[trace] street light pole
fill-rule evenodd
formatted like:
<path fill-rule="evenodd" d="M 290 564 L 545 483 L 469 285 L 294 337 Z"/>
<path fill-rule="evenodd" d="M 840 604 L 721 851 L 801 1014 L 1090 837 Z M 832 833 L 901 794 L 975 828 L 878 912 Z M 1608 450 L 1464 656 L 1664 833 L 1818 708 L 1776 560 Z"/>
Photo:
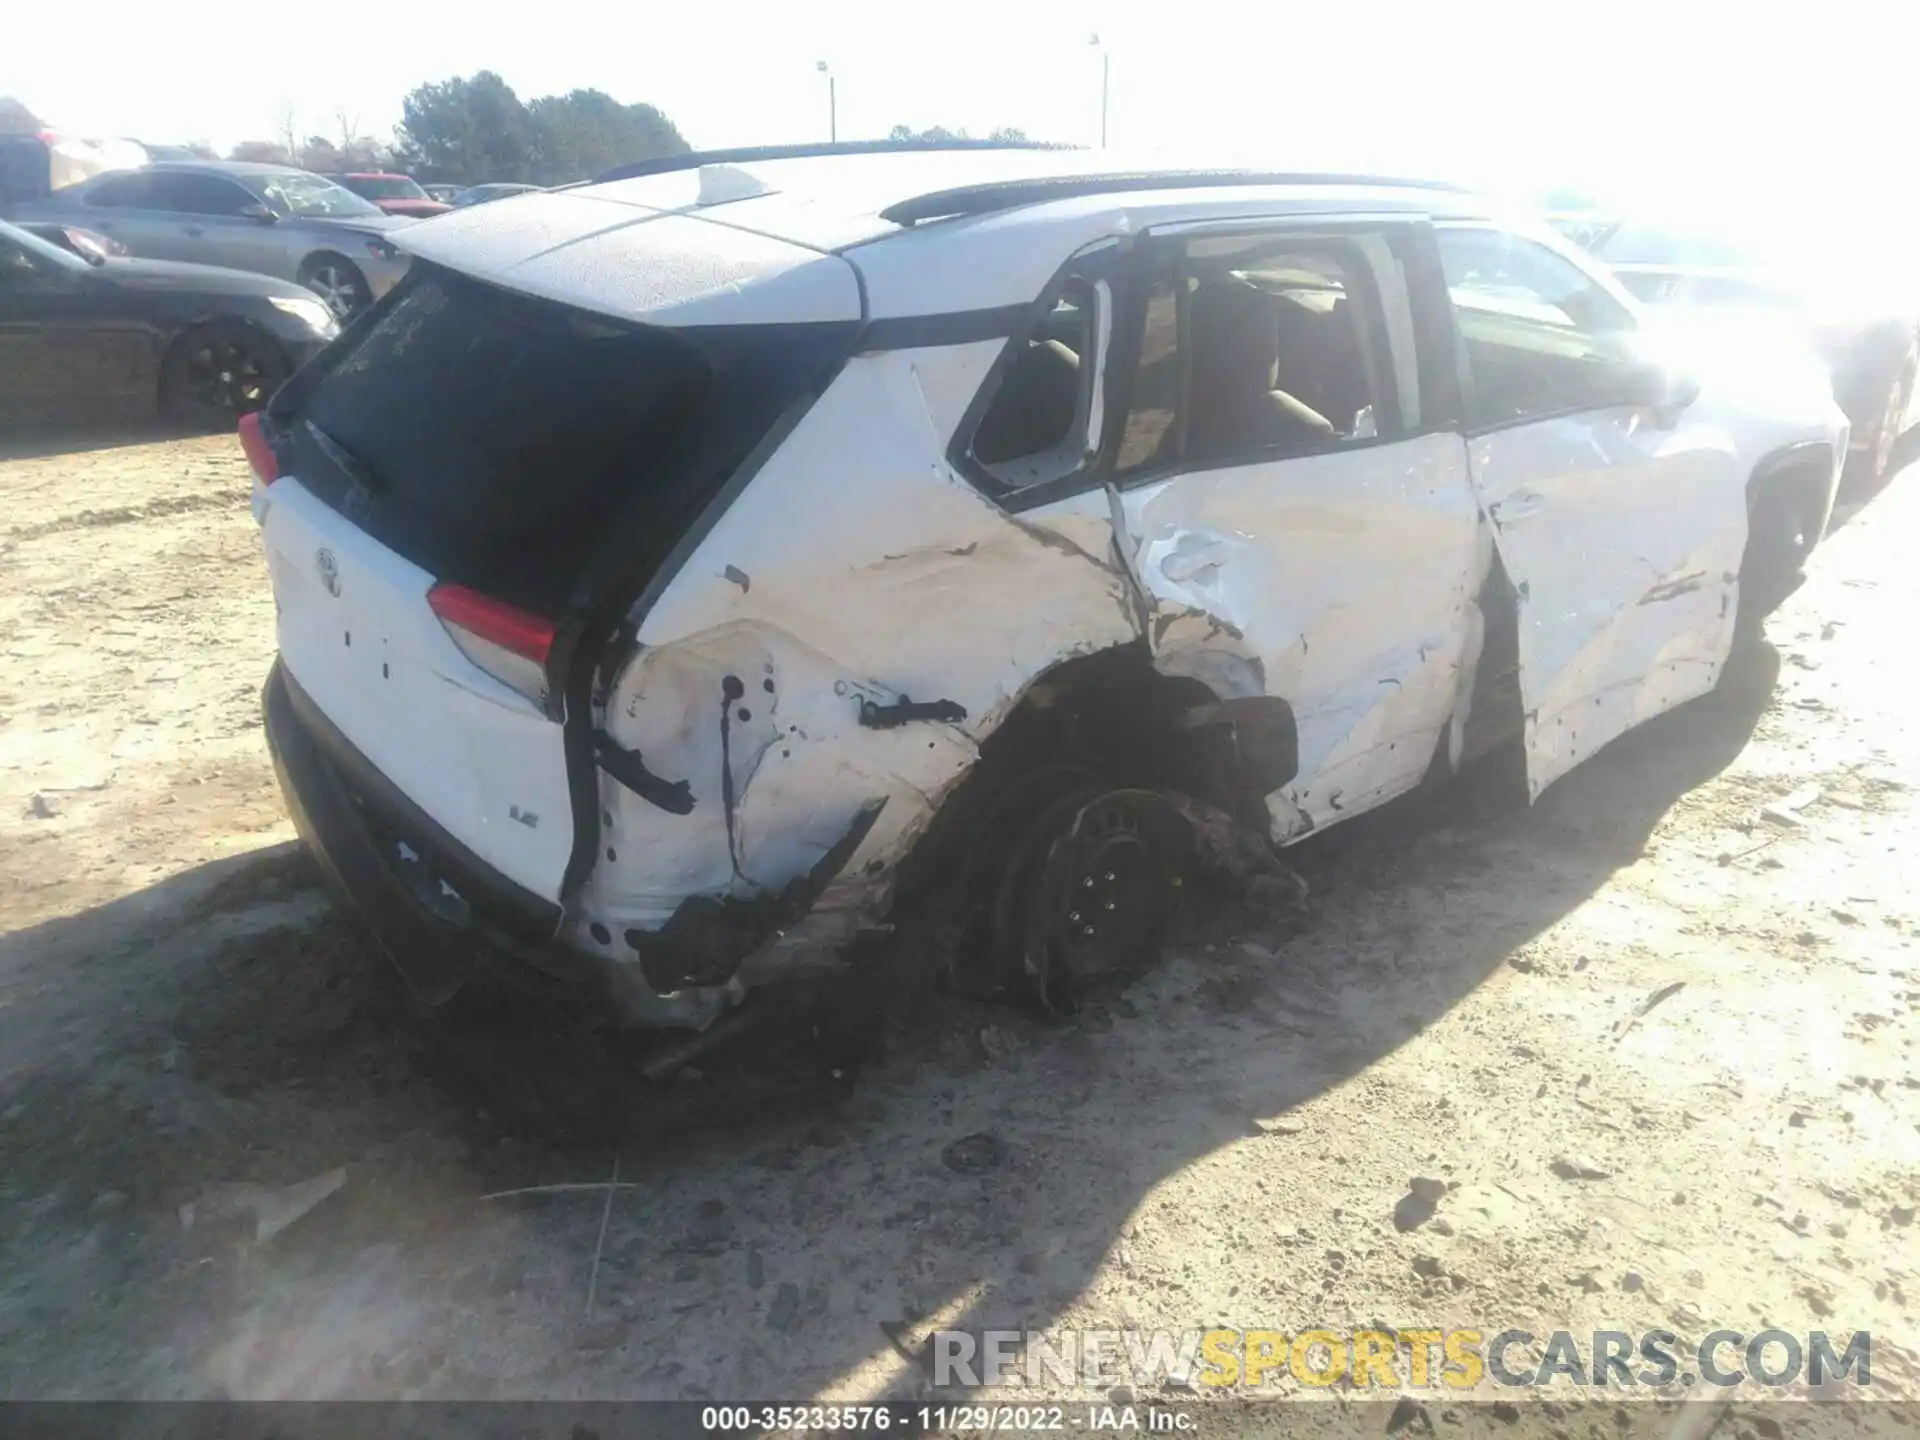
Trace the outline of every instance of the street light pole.
<path fill-rule="evenodd" d="M 1090 46 L 1100 50 L 1102 61 L 1102 76 L 1100 118 L 1100 145 L 1102 149 L 1107 148 L 1110 81 L 1110 52 L 1102 45 L 1101 38 L 1096 32 L 1089 36 Z"/>
<path fill-rule="evenodd" d="M 837 104 L 836 79 L 825 60 L 819 60 L 816 66 L 818 72 L 826 76 L 828 84 L 830 141 L 837 144 Z"/>
<path fill-rule="evenodd" d="M 1110 53 L 1103 48 L 1102 53 L 1101 148 L 1107 148 L 1108 140 L 1109 88 L 1110 80 Z"/>

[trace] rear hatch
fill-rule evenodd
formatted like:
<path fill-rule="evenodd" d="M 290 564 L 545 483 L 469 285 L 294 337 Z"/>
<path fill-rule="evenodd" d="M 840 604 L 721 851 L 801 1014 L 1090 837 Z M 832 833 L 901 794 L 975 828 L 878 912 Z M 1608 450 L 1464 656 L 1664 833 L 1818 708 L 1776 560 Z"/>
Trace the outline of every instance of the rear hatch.
<path fill-rule="evenodd" d="M 511 881 L 548 900 L 559 900 L 577 839 L 567 757 L 592 751 L 564 743 L 566 676 L 549 673 L 557 636 L 609 603 L 628 603 L 786 404 L 817 383 L 854 328 L 744 324 L 682 331 L 618 320 L 420 260 L 404 282 L 280 393 L 261 425 L 279 471 L 258 505 L 276 603 L 281 659 L 294 680 L 358 752 L 450 835 Z"/>

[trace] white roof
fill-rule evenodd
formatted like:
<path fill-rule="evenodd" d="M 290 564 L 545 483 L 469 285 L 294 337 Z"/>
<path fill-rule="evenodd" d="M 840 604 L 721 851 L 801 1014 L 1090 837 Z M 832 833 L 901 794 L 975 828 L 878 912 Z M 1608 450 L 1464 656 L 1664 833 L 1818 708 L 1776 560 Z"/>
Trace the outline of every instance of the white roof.
<path fill-rule="evenodd" d="M 1103 237 L 1191 218 L 1293 214 L 1486 213 L 1486 202 L 1459 193 L 1383 181 L 1335 185 L 1300 183 L 1113 190 L 902 228 L 880 214 L 900 202 L 955 188 L 1039 179 L 1233 166 L 1214 157 L 1201 166 L 1176 166 L 1101 152 L 995 149 L 839 154 L 709 165 L 657 175 L 523 195 L 460 210 L 391 233 L 392 241 L 414 254 L 505 286 L 609 314 L 666 326 L 856 320 L 863 317 L 880 318 L 996 308 L 1031 301 L 1071 253 Z"/>

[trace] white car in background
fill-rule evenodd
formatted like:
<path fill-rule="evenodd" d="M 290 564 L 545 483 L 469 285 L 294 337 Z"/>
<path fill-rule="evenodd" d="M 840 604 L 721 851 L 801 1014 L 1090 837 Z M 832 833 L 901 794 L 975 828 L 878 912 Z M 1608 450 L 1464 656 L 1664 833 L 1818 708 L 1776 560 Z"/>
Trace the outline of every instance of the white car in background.
<path fill-rule="evenodd" d="M 1776 358 L 1784 369 L 1794 368 L 1794 356 L 1814 356 L 1850 427 L 1850 455 L 1845 477 L 1853 488 L 1866 489 L 1886 479 L 1920 398 L 1920 298 L 1912 259 L 1903 252 L 1901 222 L 1826 212 L 1816 235 L 1782 236 L 1779 214 L 1710 226 L 1590 213 L 1556 217 L 1556 225 L 1611 268 L 1624 287 L 1652 313 L 1670 319 L 1672 328 L 1752 369 Z"/>
<path fill-rule="evenodd" d="M 1846 430 L 1819 387 L 1762 394 L 1672 366 L 1615 280 L 1551 232 L 1456 189 L 1364 177 L 1127 169 L 1103 156 L 1043 150 L 846 147 L 680 157 L 393 233 L 413 264 L 393 294 L 243 428 L 275 596 L 280 656 L 266 687 L 267 732 L 293 816 L 425 1003 L 440 1006 L 481 980 L 570 997 L 573 1014 L 659 1034 L 643 1073 L 656 1079 L 759 1019 L 828 1014 L 881 984 L 853 941 L 932 912 L 953 943 L 890 955 L 891 979 L 1028 995 L 1054 1008 L 1153 954 L 1180 896 L 1197 806 L 1287 845 L 1442 777 L 1498 744 L 1518 750 L 1533 795 L 1629 728 L 1714 688 L 1740 629 L 1778 600 L 1827 522 Z"/>

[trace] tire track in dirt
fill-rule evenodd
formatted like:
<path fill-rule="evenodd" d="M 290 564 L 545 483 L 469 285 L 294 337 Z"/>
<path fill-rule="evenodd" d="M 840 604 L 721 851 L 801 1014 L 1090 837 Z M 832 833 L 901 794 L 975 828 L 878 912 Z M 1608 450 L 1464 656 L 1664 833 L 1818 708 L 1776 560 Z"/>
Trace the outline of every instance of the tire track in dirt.
<path fill-rule="evenodd" d="M 14 541 L 30 540 L 74 530 L 95 529 L 201 511 L 241 509 L 251 503 L 248 493 L 209 492 L 160 498 L 137 505 L 83 511 L 9 529 L 5 538 Z"/>

